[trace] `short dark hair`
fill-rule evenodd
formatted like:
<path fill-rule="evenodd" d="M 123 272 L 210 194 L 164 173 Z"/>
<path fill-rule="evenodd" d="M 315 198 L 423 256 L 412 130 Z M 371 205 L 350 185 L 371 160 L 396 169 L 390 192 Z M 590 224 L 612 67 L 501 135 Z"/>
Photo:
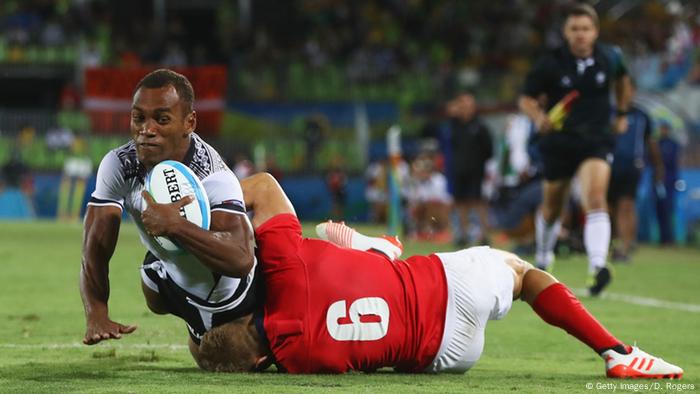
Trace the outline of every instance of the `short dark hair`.
<path fill-rule="evenodd" d="M 572 16 L 587 16 L 592 19 L 596 27 L 599 27 L 599 18 L 597 13 L 594 8 L 590 5 L 586 3 L 575 3 L 568 7 L 564 14 L 565 20 Z"/>
<path fill-rule="evenodd" d="M 179 97 L 183 102 L 187 113 L 193 112 L 194 95 L 194 91 L 190 82 L 185 76 L 169 69 L 158 69 L 151 72 L 141 79 L 134 90 L 134 93 L 142 87 L 149 88 L 159 88 L 171 85 L 174 87 Z"/>

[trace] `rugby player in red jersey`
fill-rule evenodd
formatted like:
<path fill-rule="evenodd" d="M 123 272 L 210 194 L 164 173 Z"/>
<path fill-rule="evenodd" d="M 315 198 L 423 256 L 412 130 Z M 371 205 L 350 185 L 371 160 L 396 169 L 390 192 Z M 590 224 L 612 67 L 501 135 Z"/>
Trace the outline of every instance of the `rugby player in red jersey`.
<path fill-rule="evenodd" d="M 394 259 L 393 252 L 384 253 L 386 239 L 374 238 L 377 248 L 371 246 L 372 237 L 366 237 L 364 246 L 352 239 L 365 237 L 348 228 L 339 229 L 321 228 L 322 234 L 353 249 L 323 240 L 305 238 L 292 205 L 277 182 L 268 174 L 259 174 L 241 181 L 246 204 L 253 213 L 253 222 L 266 289 L 264 309 L 256 316 L 250 315 L 212 329 L 205 334 L 199 347 L 193 350 L 194 359 L 203 369 L 223 371 L 247 371 L 263 369 L 273 362 L 282 370 L 291 373 L 340 373 L 352 370 L 369 372 L 386 366 L 405 372 L 465 372 L 477 362 L 483 349 L 485 328 L 488 320 L 502 318 L 509 310 L 514 299 L 523 299 L 545 322 L 563 329 L 590 347 L 605 360 L 607 377 L 680 378 L 684 370 L 634 347 L 628 346 L 608 332 L 583 306 L 569 290 L 548 273 L 534 268 L 513 254 L 487 247 L 477 247 L 453 252 L 411 257 L 404 260 Z"/>

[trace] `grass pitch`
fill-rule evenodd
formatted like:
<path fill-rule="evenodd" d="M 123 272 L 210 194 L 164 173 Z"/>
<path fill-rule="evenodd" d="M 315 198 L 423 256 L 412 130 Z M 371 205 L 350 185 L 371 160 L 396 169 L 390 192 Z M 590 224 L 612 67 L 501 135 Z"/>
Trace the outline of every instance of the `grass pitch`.
<path fill-rule="evenodd" d="M 485 351 L 479 363 L 465 375 L 411 375 L 382 371 L 373 374 L 353 373 L 340 376 L 291 376 L 270 372 L 259 374 L 215 374 L 202 372 L 197 369 L 186 348 L 187 335 L 184 323 L 172 316 L 157 316 L 149 313 L 141 296 L 139 269 L 144 252 L 132 223 L 123 223 L 118 246 L 110 267 L 111 286 L 110 313 L 114 320 L 127 324 L 138 324 L 138 330 L 118 341 L 109 341 L 90 347 L 80 344 L 84 330 L 84 317 L 78 289 L 82 227 L 78 224 L 43 222 L 16 223 L 0 222 L 0 392 L 262 392 L 432 392 L 613 392 L 657 391 L 700 392 L 700 251 L 696 249 L 670 249 L 640 248 L 631 265 L 617 266 L 610 299 L 583 299 L 586 306 L 618 337 L 685 368 L 685 378 L 667 387 L 668 381 L 621 382 L 604 378 L 603 364 L 599 357 L 567 334 L 540 321 L 525 303 L 517 302 L 505 320 L 490 323 L 487 329 Z M 584 287 L 586 264 L 583 255 L 556 262 L 555 276 L 574 289 Z M 406 255 L 451 249 L 424 243 L 406 246 Z M 368 227 L 361 230 L 377 234 L 381 229 Z"/>

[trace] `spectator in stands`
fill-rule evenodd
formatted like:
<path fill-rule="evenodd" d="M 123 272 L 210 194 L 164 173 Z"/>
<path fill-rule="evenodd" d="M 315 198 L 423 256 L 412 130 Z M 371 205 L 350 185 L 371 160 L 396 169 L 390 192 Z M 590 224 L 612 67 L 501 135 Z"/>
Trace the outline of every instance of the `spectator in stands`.
<path fill-rule="evenodd" d="M 93 165 L 92 161 L 86 154 L 86 142 L 81 138 L 76 138 L 72 143 L 70 155 L 64 162 L 63 171 L 59 190 L 57 216 L 59 220 L 69 222 L 76 222 L 80 220 L 80 216 L 81 210 L 84 204 L 86 184 L 93 171 Z"/>
<path fill-rule="evenodd" d="M 376 223 L 385 223 L 387 218 L 387 159 L 383 159 L 370 163 L 365 172 L 366 187 L 365 190 L 365 197 L 370 206 L 370 220 Z"/>
<path fill-rule="evenodd" d="M 663 164 L 661 160 L 657 141 L 652 138 L 652 120 L 639 106 L 633 105 L 628 115 L 628 126 L 626 132 L 617 135 L 609 189 L 608 198 L 612 212 L 613 223 L 617 237 L 617 244 L 613 249 L 612 262 L 627 262 L 637 234 L 637 218 L 636 201 L 637 188 L 644 165 L 645 157 L 648 156 L 653 167 L 657 183 L 663 182 Z M 633 83 L 633 94 L 635 94 Z"/>
<path fill-rule="evenodd" d="M 383 157 L 370 163 L 365 172 L 366 187 L 365 190 L 365 197 L 370 206 L 370 220 L 376 223 L 386 223 L 388 210 L 388 169 L 389 164 L 387 158 Z M 399 163 L 398 170 L 399 183 L 402 184 L 406 182 L 409 176 L 409 165 L 403 160 Z"/>
<path fill-rule="evenodd" d="M 331 199 L 331 219 L 338 220 L 344 219 L 345 213 L 345 206 L 347 194 L 347 186 L 348 180 L 347 175 L 343 167 L 342 160 L 337 156 L 333 161 L 326 176 L 326 183 Z"/>
<path fill-rule="evenodd" d="M 317 170 L 317 156 L 322 147 L 324 141 L 328 133 L 330 125 L 326 116 L 320 113 L 314 113 L 307 117 L 305 121 L 304 132 L 304 138 L 306 145 L 306 170 L 310 172 Z"/>
<path fill-rule="evenodd" d="M 234 164 L 232 169 L 234 173 L 238 179 L 244 179 L 255 173 L 256 171 L 255 167 L 252 161 L 244 154 L 240 153 L 235 156 L 234 160 Z"/>
<path fill-rule="evenodd" d="M 20 189 L 23 184 L 24 177 L 29 174 L 29 170 L 21 156 L 21 151 L 17 149 L 13 149 L 7 162 L 2 167 L 2 179 L 5 187 L 16 189 Z"/>
<path fill-rule="evenodd" d="M 403 186 L 403 191 L 407 204 L 410 227 L 409 238 L 445 243 L 451 241 L 451 235 L 449 231 L 449 216 L 452 205 L 452 197 L 447 190 L 447 179 L 443 174 L 435 169 L 433 159 L 426 154 L 421 154 L 411 163 L 411 174 Z"/>
<path fill-rule="evenodd" d="M 466 235 L 469 222 L 469 214 L 473 209 L 478 214 L 480 225 L 480 237 L 476 240 L 476 244 L 486 244 L 489 228 L 487 213 L 487 205 L 482 194 L 482 183 L 484 179 L 486 161 L 492 156 L 493 152 L 491 134 L 489 130 L 477 115 L 477 104 L 475 98 L 470 94 L 459 94 L 447 104 L 447 114 L 450 118 L 450 146 L 452 150 L 452 155 L 451 159 L 453 191 L 456 207 L 459 218 L 459 232 L 456 236 L 455 243 L 460 246 L 467 245 Z"/>
<path fill-rule="evenodd" d="M 675 141 L 671 135 L 672 127 L 671 123 L 665 119 L 661 119 L 658 124 L 659 130 L 659 138 L 658 143 L 663 164 L 663 182 L 656 185 L 655 190 L 657 214 L 657 218 L 659 226 L 660 243 L 663 245 L 670 245 L 674 243 L 673 226 L 672 228 L 675 212 L 675 198 L 676 184 L 679 178 L 679 161 L 681 149 L 680 145 Z"/>
<path fill-rule="evenodd" d="M 512 247 L 514 252 L 525 254 L 534 254 L 534 216 L 542 200 L 542 188 L 539 170 L 535 160 L 531 159 L 529 151 L 529 142 L 532 132 L 532 122 L 523 114 L 509 116 L 504 136 L 499 142 L 497 150 L 496 170 L 494 176 L 497 186 L 496 196 L 491 207 L 492 218 L 494 227 L 504 232 L 513 243 Z"/>
<path fill-rule="evenodd" d="M 18 138 L 7 162 L 3 164 L 0 170 L 0 218 L 13 219 L 24 219 L 34 217 L 34 212 L 31 201 L 33 190 L 32 181 L 30 171 L 23 159 L 20 147 L 22 144 L 21 138 Z"/>
<path fill-rule="evenodd" d="M 181 45 L 178 42 L 172 41 L 167 43 L 166 47 L 166 51 L 163 57 L 160 62 L 162 66 L 173 68 L 181 67 L 185 67 L 188 63 L 187 56 Z"/>

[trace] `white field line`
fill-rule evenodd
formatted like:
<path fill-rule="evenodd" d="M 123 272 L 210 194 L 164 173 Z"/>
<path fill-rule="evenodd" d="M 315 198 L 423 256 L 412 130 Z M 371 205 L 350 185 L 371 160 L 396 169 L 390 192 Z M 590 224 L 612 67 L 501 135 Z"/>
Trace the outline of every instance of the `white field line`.
<path fill-rule="evenodd" d="M 617 293 L 609 293 L 603 292 L 600 298 L 607 300 L 618 301 L 636 305 L 652 307 L 664 309 L 684 311 L 687 312 L 700 313 L 700 305 L 696 304 L 683 303 L 667 301 L 653 298 Z M 588 295 L 588 290 L 584 289 L 574 289 L 574 292 L 577 296 Z"/>
<path fill-rule="evenodd" d="M 74 349 L 81 348 L 93 350 L 116 348 L 119 349 L 160 349 L 177 350 L 186 349 L 187 345 L 177 344 L 125 344 L 111 343 L 96 347 L 90 347 L 78 342 L 73 343 L 33 344 L 0 343 L 0 348 L 11 349 Z M 696 313 L 700 313 L 700 305 L 696 304 L 673 302 L 652 298 L 616 293 L 604 293 L 600 296 L 603 299 L 623 302 L 636 305 Z M 578 296 L 587 295 L 588 293 L 586 289 L 574 289 L 574 293 Z"/>
<path fill-rule="evenodd" d="M 80 348 L 88 350 L 102 350 L 115 348 L 118 349 L 160 349 L 177 350 L 186 349 L 187 345 L 177 344 L 121 344 L 111 343 L 95 347 L 85 345 L 76 341 L 75 343 L 63 343 L 41 344 L 27 344 L 5 343 L 0 343 L 0 348 L 13 349 L 75 349 Z"/>

